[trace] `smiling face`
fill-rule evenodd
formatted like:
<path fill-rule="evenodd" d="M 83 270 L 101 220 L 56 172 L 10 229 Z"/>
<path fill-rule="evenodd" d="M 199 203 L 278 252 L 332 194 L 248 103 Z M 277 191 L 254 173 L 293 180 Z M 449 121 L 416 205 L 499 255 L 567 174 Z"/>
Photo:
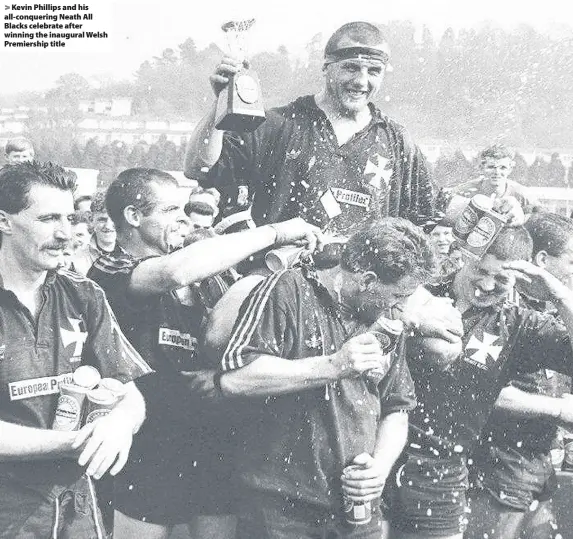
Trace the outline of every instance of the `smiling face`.
<path fill-rule="evenodd" d="M 505 191 L 508 178 L 512 171 L 515 165 L 514 161 L 509 157 L 498 158 L 490 157 L 485 157 L 481 164 L 481 170 L 482 174 L 494 189 L 502 195 Z"/>
<path fill-rule="evenodd" d="M 72 192 L 45 185 L 33 184 L 30 189 L 28 197 L 30 203 L 29 207 L 16 214 L 2 214 L 1 227 L 3 244 L 2 249 L 6 249 L 19 263 L 24 271 L 39 272 L 57 268 L 62 259 L 64 250 L 72 240 L 72 228 L 70 219 L 74 211 Z"/>
<path fill-rule="evenodd" d="M 342 115 L 353 115 L 365 109 L 379 91 L 384 78 L 385 66 L 381 61 L 352 58 L 328 64 L 325 68 L 326 86 L 326 94 Z"/>
<path fill-rule="evenodd" d="M 150 187 L 153 194 L 151 198 L 153 206 L 150 212 L 146 215 L 141 215 L 139 230 L 142 240 L 155 251 L 161 254 L 166 254 L 171 251 L 173 234 L 178 234 L 180 229 L 180 220 L 186 219 L 181 206 L 179 188 L 175 185 L 153 182 Z"/>
<path fill-rule="evenodd" d="M 462 292 L 468 302 L 476 307 L 483 308 L 489 307 L 504 301 L 514 284 L 514 278 L 510 271 L 503 268 L 503 265 L 508 261 L 499 259 L 491 254 L 485 254 L 481 260 L 477 261 L 468 261 L 460 271 L 457 277 L 460 281 Z"/>
<path fill-rule="evenodd" d="M 430 238 L 433 245 L 436 251 L 440 255 L 446 255 L 449 253 L 450 247 L 453 241 L 452 228 L 444 226 L 438 225 L 430 232 Z"/>
<path fill-rule="evenodd" d="M 108 212 L 93 212 L 92 217 L 92 224 L 94 233 L 96 237 L 96 241 L 98 245 L 106 245 L 115 243 L 116 239 L 116 230 L 113 222 L 107 213 Z"/>

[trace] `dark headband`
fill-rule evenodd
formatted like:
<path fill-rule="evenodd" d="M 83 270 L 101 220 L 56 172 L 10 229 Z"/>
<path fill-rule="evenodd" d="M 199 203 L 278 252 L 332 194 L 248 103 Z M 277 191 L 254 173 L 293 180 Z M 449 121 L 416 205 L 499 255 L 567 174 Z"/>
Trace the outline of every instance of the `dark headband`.
<path fill-rule="evenodd" d="M 328 64 L 349 59 L 360 59 L 380 61 L 384 64 L 387 64 L 389 60 L 389 56 L 388 52 L 375 48 L 359 46 L 357 47 L 352 47 L 342 48 L 331 52 L 325 55 L 325 63 Z"/>

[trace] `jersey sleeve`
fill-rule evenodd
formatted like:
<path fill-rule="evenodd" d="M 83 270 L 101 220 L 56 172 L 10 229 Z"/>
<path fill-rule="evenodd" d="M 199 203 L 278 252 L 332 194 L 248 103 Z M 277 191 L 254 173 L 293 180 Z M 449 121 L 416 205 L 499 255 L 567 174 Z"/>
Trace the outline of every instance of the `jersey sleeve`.
<path fill-rule="evenodd" d="M 393 354 L 393 358 L 391 366 L 386 376 L 379 385 L 382 415 L 385 416 L 398 411 L 410 411 L 416 407 L 415 387 L 406 361 L 405 344 L 405 338 L 402 338 L 396 350 Z"/>
<path fill-rule="evenodd" d="M 410 136 L 406 131 L 402 131 L 403 146 L 401 151 L 403 164 L 402 171 L 402 199 L 400 203 L 400 216 L 409 220 L 415 224 L 422 225 L 430 218 L 435 216 L 435 189 L 425 157 L 417 145 L 412 141 Z"/>
<path fill-rule="evenodd" d="M 88 339 L 86 343 L 86 354 L 84 360 L 98 369 L 103 377 L 109 377 L 117 379 L 125 383 L 152 372 L 151 367 L 145 362 L 123 334 L 103 291 L 99 286 L 93 284 L 93 291 L 87 309 Z"/>
<path fill-rule="evenodd" d="M 522 371 L 531 372 L 542 368 L 554 370 L 561 373 L 569 375 L 573 375 L 573 351 L 568 333 L 564 325 L 557 318 L 552 315 L 531 310 L 525 310 L 522 315 L 526 317 L 524 323 L 519 345 L 515 350 L 518 357 L 517 368 Z"/>
<path fill-rule="evenodd" d="M 247 365 L 263 355 L 286 357 L 290 334 L 294 325 L 286 305 L 286 298 L 295 291 L 289 289 L 281 281 L 281 275 L 285 272 L 277 272 L 260 283 L 243 303 L 229 342 L 222 359 L 222 367 L 224 371 L 235 370 Z"/>

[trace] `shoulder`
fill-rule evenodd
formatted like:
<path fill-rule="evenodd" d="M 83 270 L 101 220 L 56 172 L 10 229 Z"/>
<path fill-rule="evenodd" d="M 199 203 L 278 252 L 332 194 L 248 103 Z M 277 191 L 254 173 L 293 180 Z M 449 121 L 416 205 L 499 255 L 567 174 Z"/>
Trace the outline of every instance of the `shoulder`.
<path fill-rule="evenodd" d="M 101 287 L 91 279 L 65 269 L 61 269 L 54 275 L 54 287 L 57 294 L 67 296 L 84 304 L 100 301 L 104 299 L 105 295 Z"/>
<path fill-rule="evenodd" d="M 92 271 L 97 271 L 105 274 L 112 275 L 120 273 L 127 274 L 131 273 L 137 264 L 137 260 L 126 253 L 118 252 L 120 253 L 111 253 L 105 254 L 96 259 L 92 267 Z"/>
<path fill-rule="evenodd" d="M 462 195 L 470 198 L 474 195 L 480 192 L 481 183 L 480 179 L 473 179 L 448 188 L 448 193 Z"/>

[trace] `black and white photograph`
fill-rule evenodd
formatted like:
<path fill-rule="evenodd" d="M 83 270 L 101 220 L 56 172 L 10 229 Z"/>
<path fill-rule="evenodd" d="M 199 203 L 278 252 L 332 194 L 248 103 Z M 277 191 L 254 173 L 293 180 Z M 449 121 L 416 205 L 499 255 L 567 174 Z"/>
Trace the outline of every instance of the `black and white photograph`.
<path fill-rule="evenodd" d="M 56 4 L 7 0 L 1 7 L 0 88 L 0 539 L 573 539 L 573 4 L 562 0 L 521 0 L 370 2 L 227 0 L 199 3 L 186 0 L 55 0 Z"/>

